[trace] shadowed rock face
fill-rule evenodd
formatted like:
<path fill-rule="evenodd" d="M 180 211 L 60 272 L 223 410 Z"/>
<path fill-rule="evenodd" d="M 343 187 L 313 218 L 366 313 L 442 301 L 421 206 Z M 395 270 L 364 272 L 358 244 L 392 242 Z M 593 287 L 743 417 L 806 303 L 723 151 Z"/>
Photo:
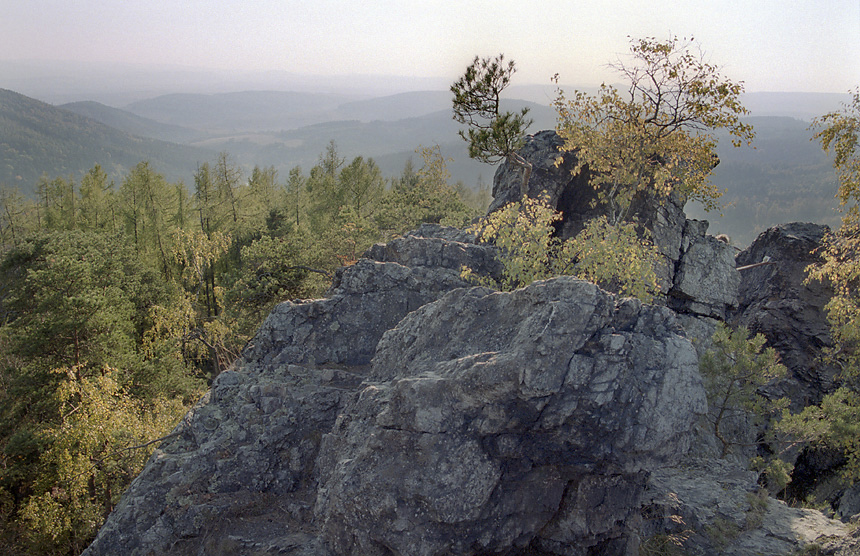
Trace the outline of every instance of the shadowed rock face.
<path fill-rule="evenodd" d="M 772 398 L 787 397 L 794 413 L 807 406 L 819 404 L 825 395 L 834 391 L 838 384 L 839 368 L 822 356 L 833 343 L 824 307 L 833 294 L 829 285 L 819 282 L 806 282 L 806 267 L 821 260 L 815 252 L 828 230 L 827 226 L 808 223 L 791 223 L 773 227 L 765 231 L 746 249 L 737 256 L 738 267 L 765 262 L 769 263 L 743 270 L 738 310 L 730 316 L 731 324 L 747 326 L 752 333 L 762 333 L 767 339 L 768 345 L 776 349 L 788 372 L 786 377 L 770 385 L 763 391 Z M 817 500 L 830 502 L 842 517 L 847 518 L 860 511 L 860 501 L 856 496 L 859 488 L 847 489 L 838 479 L 845 457 L 841 450 L 810 446 L 784 454 L 795 466 L 786 495 L 801 500 L 811 495 Z"/>
<path fill-rule="evenodd" d="M 730 318 L 731 324 L 747 326 L 752 333 L 763 333 L 769 344 L 779 352 L 782 363 L 789 369 L 790 375 L 770 389 L 769 393 L 775 397 L 787 396 L 792 400 L 792 410 L 819 403 L 824 395 L 834 389 L 834 378 L 838 370 L 820 359 L 823 350 L 833 345 L 824 308 L 833 293 L 827 285 L 817 282 L 805 283 L 807 266 L 820 260 L 814 252 L 820 245 L 824 235 L 829 229 L 825 226 L 807 223 L 790 223 L 771 228 L 762 233 L 751 245 L 737 256 L 737 265 L 741 267 L 763 262 L 772 263 L 741 271 L 742 280 L 739 291 L 739 306 Z"/>
<path fill-rule="evenodd" d="M 155 453 L 85 555 L 233 553 L 353 555 L 518 553 L 527 547 L 531 554 L 583 553 L 636 554 L 640 499 L 648 470 L 678 459 L 688 448 L 694 421 L 705 409 L 705 397 L 697 371 L 695 350 L 677 325 L 672 311 L 613 296 L 590 284 L 567 277 L 541 282 L 512 293 L 495 293 L 483 288 L 460 288 L 447 270 L 367 260 L 343 271 L 329 299 L 283 305 L 273 312 L 235 368 L 219 376 L 206 396 Z M 416 237 L 370 251 L 380 257 L 411 262 L 429 261 L 450 250 L 466 254 L 478 246 L 436 237 Z M 414 302 L 386 305 L 388 299 L 410 299 Z"/>

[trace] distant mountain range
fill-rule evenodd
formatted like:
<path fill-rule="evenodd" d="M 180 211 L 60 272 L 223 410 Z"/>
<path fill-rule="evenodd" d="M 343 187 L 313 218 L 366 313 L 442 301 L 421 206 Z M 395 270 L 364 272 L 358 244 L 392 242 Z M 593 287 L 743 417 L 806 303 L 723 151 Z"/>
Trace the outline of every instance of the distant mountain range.
<path fill-rule="evenodd" d="M 177 142 L 214 152 L 226 151 L 249 173 L 254 165 L 275 166 L 284 177 L 293 166 L 302 166 L 307 172 L 333 139 L 341 155 L 349 160 L 356 156 L 373 157 L 385 174 L 391 176 L 399 174 L 410 157 L 416 158 L 415 149 L 420 146 L 438 145 L 448 159 L 452 176 L 470 186 L 491 182 L 494 169 L 469 159 L 464 143 L 457 134 L 458 125 L 450 116 L 450 93 L 443 91 L 420 91 L 359 100 L 347 96 L 265 91 L 250 91 L 235 93 L 205 95 L 193 94 L 171 94 L 131 103 L 122 110 L 93 102 L 77 102 L 59 106 L 130 134 Z M 528 106 L 535 121 L 534 130 L 555 126 L 555 113 L 549 106 L 521 100 L 511 100 L 504 103 L 505 109 L 516 110 Z M 189 166 L 186 182 L 200 160 L 195 158 Z"/>
<path fill-rule="evenodd" d="M 417 163 L 416 147 L 440 145 L 453 179 L 473 188 L 491 183 L 495 168 L 470 160 L 450 113 L 450 93 L 442 90 L 408 92 L 369 98 L 355 95 L 270 91 L 255 91 L 209 94 L 183 93 L 156 96 L 118 108 L 90 101 L 55 106 L 0 88 L 0 184 L 14 185 L 31 194 L 40 175 L 79 177 L 98 162 L 116 179 L 141 160 L 147 160 L 169 180 L 190 182 L 199 162 L 214 160 L 218 152 L 225 151 L 249 174 L 254 165 L 275 167 L 282 178 L 297 164 L 307 172 L 333 139 L 341 156 L 349 160 L 356 156 L 373 157 L 387 176 L 397 176 L 410 156 Z M 810 141 L 809 119 L 837 108 L 847 95 L 787 93 L 755 93 L 744 96 L 758 134 L 754 148 L 731 149 L 725 140 L 718 149 L 721 162 L 714 174 L 714 184 L 727 191 L 725 200 L 733 204 L 720 215 L 706 214 L 691 204 L 688 213 L 712 220 L 712 232 L 728 232 L 740 246 L 750 242 L 756 233 L 775 223 L 801 219 L 829 223 L 839 221 L 833 210 L 836 182 L 828 160 L 817 143 Z M 507 100 L 503 108 L 515 110 L 527 105 L 535 122 L 532 131 L 555 127 L 556 114 L 549 104 L 553 90 L 548 86 L 512 86 L 511 92 L 529 100 Z"/>
<path fill-rule="evenodd" d="M 214 134 L 289 129 L 336 119 L 335 112 L 338 107 L 354 98 L 338 95 L 268 91 L 248 91 L 243 92 L 212 94 L 171 94 L 132 103 L 125 107 L 125 111 L 153 120 L 206 131 Z"/>

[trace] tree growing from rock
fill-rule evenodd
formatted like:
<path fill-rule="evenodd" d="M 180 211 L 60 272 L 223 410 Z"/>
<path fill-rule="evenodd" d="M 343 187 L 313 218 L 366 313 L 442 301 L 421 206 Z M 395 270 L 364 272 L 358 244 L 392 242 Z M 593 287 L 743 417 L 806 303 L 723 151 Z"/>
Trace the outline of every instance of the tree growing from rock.
<path fill-rule="evenodd" d="M 604 84 L 594 96 L 577 90 L 570 99 L 560 89 L 555 104 L 559 117 L 558 133 L 565 139 L 564 151 L 574 151 L 577 160 L 573 173 L 587 172 L 599 202 L 606 205 L 609 221 L 614 225 L 626 219 L 633 199 L 640 193 L 663 196 L 676 192 L 688 199 L 701 201 L 707 209 L 716 208 L 720 192 L 709 181 L 709 175 L 717 163 L 715 129 L 726 129 L 736 146 L 753 139 L 752 127 L 740 120 L 747 112 L 739 99 L 744 87 L 724 77 L 716 66 L 705 62 L 693 39 L 673 37 L 663 42 L 653 38 L 631 39 L 630 60 L 611 65 L 628 83 L 626 92 Z"/>
<path fill-rule="evenodd" d="M 726 457 L 734 446 L 744 441 L 726 432 L 726 421 L 738 415 L 767 416 L 773 408 L 767 400 L 757 394 L 756 390 L 776 378 L 784 376 L 786 369 L 779 363 L 775 349 L 763 347 L 766 341 L 763 335 L 758 334 L 750 338 L 748 329 L 741 327 L 734 331 L 723 325 L 719 325 L 713 337 L 713 347 L 702 356 L 699 369 L 704 377 L 710 411 L 709 417 L 713 433 L 722 445 L 721 457 Z"/>
<path fill-rule="evenodd" d="M 505 62 L 504 55 L 500 54 L 494 58 L 481 58 L 476 56 L 463 75 L 452 85 L 454 118 L 457 122 L 467 125 L 467 129 L 459 131 L 460 136 L 469 143 L 469 156 L 484 163 L 494 164 L 504 160 L 522 169 L 521 193 L 526 194 L 532 165 L 517 152 L 522 146 L 527 129 L 533 121 L 527 118 L 528 108 L 524 108 L 518 113 L 508 111 L 502 112 L 500 108 L 500 97 L 503 90 L 507 87 L 516 68 L 513 60 Z"/>
<path fill-rule="evenodd" d="M 596 95 L 577 92 L 568 100 L 561 90 L 555 104 L 559 117 L 558 132 L 565 141 L 562 150 L 575 153 L 574 174 L 584 173 L 597 193 L 597 202 L 606 207 L 605 216 L 591 222 L 563 250 L 557 245 L 552 256 L 545 255 L 550 245 L 543 235 L 544 223 L 531 218 L 497 217 L 516 220 L 511 224 L 528 229 L 507 233 L 488 217 L 481 238 L 500 245 L 502 262 L 520 286 L 519 276 L 555 274 L 553 259 L 572 256 L 572 261 L 561 265 L 575 274 L 614 291 L 650 301 L 659 290 L 653 266 L 657 251 L 645 230 L 630 221 L 630 208 L 637 195 L 652 195 L 665 198 L 674 193 L 703 202 L 707 208 L 715 208 L 720 193 L 707 179 L 716 163 L 714 129 L 726 128 L 738 144 L 753 139 L 752 127 L 739 120 L 746 112 L 739 99 L 744 87 L 723 77 L 716 67 L 703 61 L 702 56 L 694 51 L 695 41 L 675 38 L 664 41 L 648 38 L 631 41 L 632 62 L 620 62 L 614 66 L 629 82 L 626 94 L 604 84 Z M 500 136 L 509 119 L 493 117 L 498 113 L 498 93 L 506 86 L 515 67 L 512 62 L 505 66 L 501 56 L 493 60 L 477 58 L 455 85 L 455 118 L 470 125 L 469 134 L 460 133 L 470 141 L 470 151 L 486 152 L 491 137 Z M 510 246 L 510 235 L 521 235 L 524 241 L 534 241 L 534 245 Z M 504 213 L 526 206 L 526 199 L 501 209 Z M 478 112 L 488 124 L 480 125 L 465 116 Z M 520 269 L 534 266 L 544 269 L 538 274 Z M 525 196 L 528 175 L 526 171 L 522 191 Z M 522 258 L 538 257 L 524 264 Z"/>
<path fill-rule="evenodd" d="M 608 290 L 650 301 L 660 291 L 651 261 L 659 255 L 651 241 L 640 239 L 631 228 L 608 226 L 605 218 L 593 219 L 577 237 L 563 241 L 554 236 L 554 223 L 561 219 L 561 213 L 552 209 L 545 198 L 524 197 L 520 202 L 511 203 L 487 216 L 471 229 L 477 233 L 480 242 L 492 243 L 499 249 L 503 270 L 499 278 L 478 277 L 470 268 L 463 269 L 462 275 L 484 285 L 508 291 L 527 285 L 533 281 L 571 273 L 593 282 Z"/>

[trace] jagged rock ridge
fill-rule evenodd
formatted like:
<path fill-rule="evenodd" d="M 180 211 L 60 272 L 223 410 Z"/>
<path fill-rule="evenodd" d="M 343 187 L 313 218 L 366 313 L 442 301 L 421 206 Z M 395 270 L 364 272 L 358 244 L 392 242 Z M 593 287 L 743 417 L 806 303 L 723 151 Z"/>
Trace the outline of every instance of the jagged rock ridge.
<path fill-rule="evenodd" d="M 812 512 L 788 511 L 772 500 L 760 523 L 723 545 L 702 530 L 725 521 L 747 528 L 748 495 L 756 490 L 755 476 L 725 462 L 686 458 L 705 405 L 692 338 L 704 339 L 716 321 L 737 306 L 738 276 L 729 246 L 706 235 L 707 223 L 685 219 L 678 199 L 665 206 L 644 201 L 638 211 L 660 247 L 665 296 L 660 307 L 616 297 L 569 276 L 541 282 L 508 294 L 470 287 L 459 276 L 461 264 L 491 276 L 500 272 L 492 247 L 474 244 L 474 236 L 430 225 L 388 244 L 375 246 L 356 265 L 340 270 L 327 299 L 282 304 L 275 309 L 232 369 L 216 378 L 212 388 L 154 454 L 85 554 L 223 554 L 366 555 L 507 554 L 636 555 L 641 538 L 678 531 L 674 514 L 699 531 L 686 547 L 698 554 L 779 554 L 787 547 L 800 547 L 825 533 L 845 537 L 845 528 Z M 555 167 L 547 154 L 553 136 L 544 132 L 530 142 L 534 186 L 551 191 L 565 213 L 567 231 L 575 230 L 580 183 Z M 496 176 L 496 198 L 504 199 L 504 166 Z M 785 520 L 816 524 L 797 530 L 784 528 Z"/>

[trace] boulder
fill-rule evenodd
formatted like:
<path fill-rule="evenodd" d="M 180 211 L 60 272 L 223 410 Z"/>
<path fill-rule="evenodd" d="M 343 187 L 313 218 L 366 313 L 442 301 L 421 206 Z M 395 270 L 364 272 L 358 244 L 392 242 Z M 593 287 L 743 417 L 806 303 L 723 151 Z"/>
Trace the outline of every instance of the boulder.
<path fill-rule="evenodd" d="M 839 555 L 858 554 L 860 542 L 852 528 L 836 520 L 829 519 L 816 510 L 790 507 L 783 502 L 770 497 L 756 485 L 757 474 L 726 460 L 712 459 L 692 459 L 682 467 L 669 467 L 655 470 L 649 477 L 647 490 L 644 496 L 642 537 L 649 554 L 695 554 L 703 556 L 744 556 L 752 554 L 763 556 L 782 556 L 788 554 L 828 554 Z M 658 547 L 668 547 L 676 551 L 654 552 Z"/>
<path fill-rule="evenodd" d="M 723 320 L 727 311 L 737 306 L 737 299 L 740 276 L 735 267 L 734 250 L 730 245 L 711 236 L 705 235 L 708 225 L 707 221 L 687 220 L 685 224 L 681 242 L 680 254 L 676 263 L 672 287 L 667 294 L 669 306 L 679 312 L 711 317 Z"/>
<path fill-rule="evenodd" d="M 634 555 L 639 499 L 648 470 L 678 460 L 689 448 L 693 424 L 706 407 L 694 350 L 669 310 L 611 296 L 591 284 L 563 276 L 508 293 L 492 293 L 482 288 L 456 290 L 410 314 L 381 340 L 367 380 L 353 404 L 324 438 L 319 458 L 320 486 L 316 509 L 325 536 L 336 554 L 405 554 L 422 555 L 503 553 L 528 547 L 536 554 L 564 554 L 573 549 Z"/>
<path fill-rule="evenodd" d="M 534 198 L 545 194 L 551 206 L 561 211 L 563 207 L 574 206 L 585 212 L 594 198 L 594 190 L 589 187 L 586 178 L 572 175 L 572 171 L 576 164 L 575 154 L 568 153 L 562 158 L 563 139 L 553 130 L 545 130 L 527 137 L 523 146 L 518 153 L 532 165 L 532 171 L 528 185 L 528 196 Z M 519 201 L 521 197 L 522 171 L 520 167 L 506 162 L 498 167 L 493 180 L 492 201 L 487 212 L 494 212 L 509 203 Z M 582 226 L 582 221 L 570 224 L 578 232 Z M 579 212 L 573 211 L 562 211 L 573 218 Z M 570 187 L 571 180 L 577 182 L 579 187 Z M 566 238 L 575 234 L 565 234 Z"/>

